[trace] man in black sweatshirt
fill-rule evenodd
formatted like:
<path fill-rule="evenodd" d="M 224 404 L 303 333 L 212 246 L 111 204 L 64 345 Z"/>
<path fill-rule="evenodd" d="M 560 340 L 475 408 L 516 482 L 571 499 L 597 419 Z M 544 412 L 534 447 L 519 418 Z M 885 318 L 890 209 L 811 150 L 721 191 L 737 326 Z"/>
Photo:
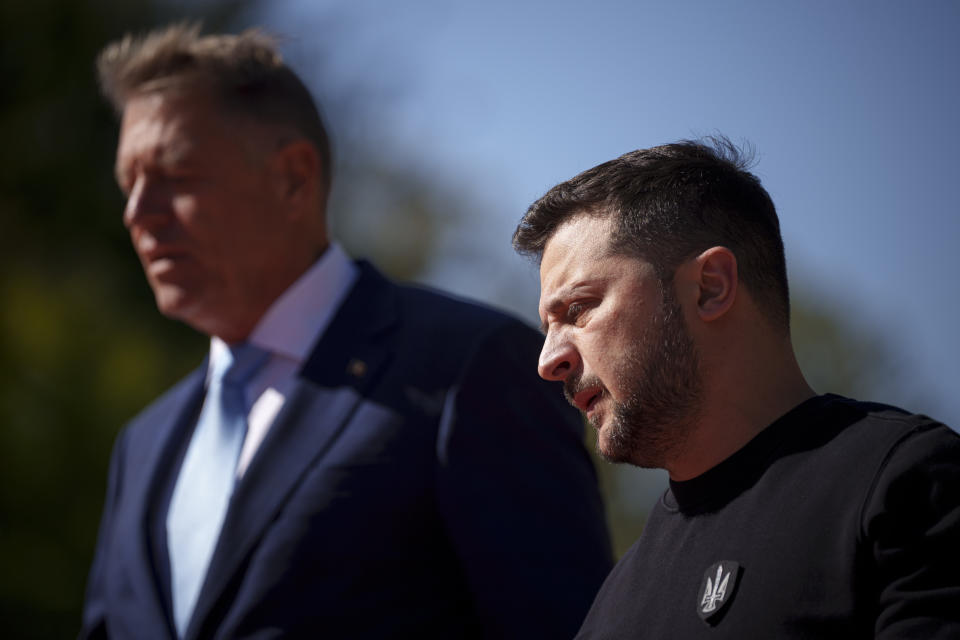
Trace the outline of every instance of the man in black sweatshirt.
<path fill-rule="evenodd" d="M 739 152 L 726 138 L 714 138 L 705 143 L 687 141 L 633 152 L 589 170 L 557 186 L 530 207 L 514 235 L 514 248 L 540 260 L 540 313 L 546 337 L 539 364 L 542 378 L 563 381 L 565 395 L 597 428 L 599 453 L 613 461 L 669 470 L 670 487 L 655 506 L 643 534 L 606 579 L 577 638 L 960 638 L 960 436 L 941 423 L 891 407 L 814 393 L 797 364 L 790 339 L 788 287 L 782 240 L 774 204 Z"/>

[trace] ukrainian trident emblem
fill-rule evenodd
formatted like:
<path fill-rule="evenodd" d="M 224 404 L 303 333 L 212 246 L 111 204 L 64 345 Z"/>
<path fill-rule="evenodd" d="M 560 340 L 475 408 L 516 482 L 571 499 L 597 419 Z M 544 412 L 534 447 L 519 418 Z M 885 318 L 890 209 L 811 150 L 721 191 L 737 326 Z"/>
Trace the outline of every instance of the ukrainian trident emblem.
<path fill-rule="evenodd" d="M 706 571 L 700 586 L 698 598 L 698 613 L 703 620 L 710 622 L 717 615 L 732 598 L 740 570 L 739 564 L 733 561 L 721 561 L 710 566 Z"/>

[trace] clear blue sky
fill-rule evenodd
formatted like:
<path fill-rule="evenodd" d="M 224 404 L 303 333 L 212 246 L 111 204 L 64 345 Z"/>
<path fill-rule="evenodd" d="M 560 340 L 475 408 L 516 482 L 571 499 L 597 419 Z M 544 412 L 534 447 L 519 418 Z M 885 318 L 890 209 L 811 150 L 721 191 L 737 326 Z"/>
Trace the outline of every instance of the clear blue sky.
<path fill-rule="evenodd" d="M 363 77 L 363 85 L 384 87 L 393 96 L 377 117 L 377 135 L 406 161 L 465 185 L 464 197 L 475 198 L 490 215 L 449 238 L 429 281 L 481 298 L 496 299 L 532 318 L 537 292 L 535 272 L 509 250 L 509 235 L 526 206 L 554 184 L 631 149 L 717 132 L 754 144 L 760 158 L 755 170 L 778 205 L 793 287 L 839 310 L 848 322 L 879 334 L 896 348 L 905 377 L 928 397 L 919 409 L 960 426 L 960 291 L 955 247 L 960 243 L 960 209 L 957 183 L 960 153 L 960 3 L 955 0 L 852 2 L 530 2 L 491 0 L 480 3 L 286 0 L 272 3 L 257 20 L 292 38 L 294 54 L 326 39 L 338 42 L 323 72 Z M 490 286 L 490 274 L 517 283 L 517 294 L 506 300 Z M 899 403 L 916 396 L 893 389 L 882 400 Z M 338 24 L 347 31 L 328 36 L 329 24 Z"/>

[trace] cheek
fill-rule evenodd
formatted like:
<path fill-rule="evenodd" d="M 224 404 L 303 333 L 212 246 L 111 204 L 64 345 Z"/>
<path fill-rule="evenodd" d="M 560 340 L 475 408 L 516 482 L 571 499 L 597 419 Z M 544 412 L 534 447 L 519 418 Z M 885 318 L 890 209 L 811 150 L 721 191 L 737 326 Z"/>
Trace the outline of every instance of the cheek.
<path fill-rule="evenodd" d="M 175 195 L 172 199 L 172 207 L 177 220 L 183 225 L 188 227 L 197 224 L 201 207 L 199 205 L 200 200 L 196 194 L 190 193 L 182 193 Z"/>
<path fill-rule="evenodd" d="M 237 227 L 243 223 L 233 212 L 236 208 L 231 206 L 229 199 L 208 194 L 192 192 L 179 194 L 172 200 L 176 219 L 181 233 L 192 248 L 201 250 L 204 254 L 212 256 L 222 253 L 221 248 L 228 249 L 237 233 Z"/>
<path fill-rule="evenodd" d="M 599 333 L 591 338 L 584 346 L 585 352 L 584 356 L 594 374 L 598 376 L 606 388 L 615 396 L 620 397 L 620 386 L 624 372 L 630 368 L 629 364 L 633 355 L 636 351 L 636 338 L 614 328 L 608 333 Z"/>
<path fill-rule="evenodd" d="M 584 372 L 586 376 L 596 376 L 607 389 L 613 381 L 612 374 L 617 357 L 617 353 L 607 342 L 602 335 L 585 336 L 578 345 L 578 350 L 583 362 Z"/>
<path fill-rule="evenodd" d="M 601 321 L 596 321 L 589 324 L 582 333 L 580 343 L 581 350 L 585 357 L 602 370 L 609 369 L 611 363 L 615 362 L 622 347 L 619 343 L 619 338 L 621 331 L 619 326 L 615 319 L 606 318 Z"/>

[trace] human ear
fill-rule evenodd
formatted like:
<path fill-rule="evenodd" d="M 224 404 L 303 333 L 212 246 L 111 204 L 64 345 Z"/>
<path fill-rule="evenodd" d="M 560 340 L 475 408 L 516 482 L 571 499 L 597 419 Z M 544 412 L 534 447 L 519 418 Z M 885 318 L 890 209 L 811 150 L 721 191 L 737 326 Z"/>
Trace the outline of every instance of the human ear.
<path fill-rule="evenodd" d="M 285 202 L 292 205 L 301 205 L 311 202 L 318 192 L 319 188 L 320 162 L 319 155 L 313 144 L 306 140 L 301 139 L 287 143 L 277 150 L 274 157 L 277 192 L 279 197 Z"/>
<path fill-rule="evenodd" d="M 727 247 L 717 246 L 706 250 L 693 260 L 694 273 L 699 287 L 699 297 L 697 303 L 697 313 L 703 321 L 708 322 L 722 317 L 734 304 L 738 287 L 738 276 L 737 261 L 735 256 Z"/>

